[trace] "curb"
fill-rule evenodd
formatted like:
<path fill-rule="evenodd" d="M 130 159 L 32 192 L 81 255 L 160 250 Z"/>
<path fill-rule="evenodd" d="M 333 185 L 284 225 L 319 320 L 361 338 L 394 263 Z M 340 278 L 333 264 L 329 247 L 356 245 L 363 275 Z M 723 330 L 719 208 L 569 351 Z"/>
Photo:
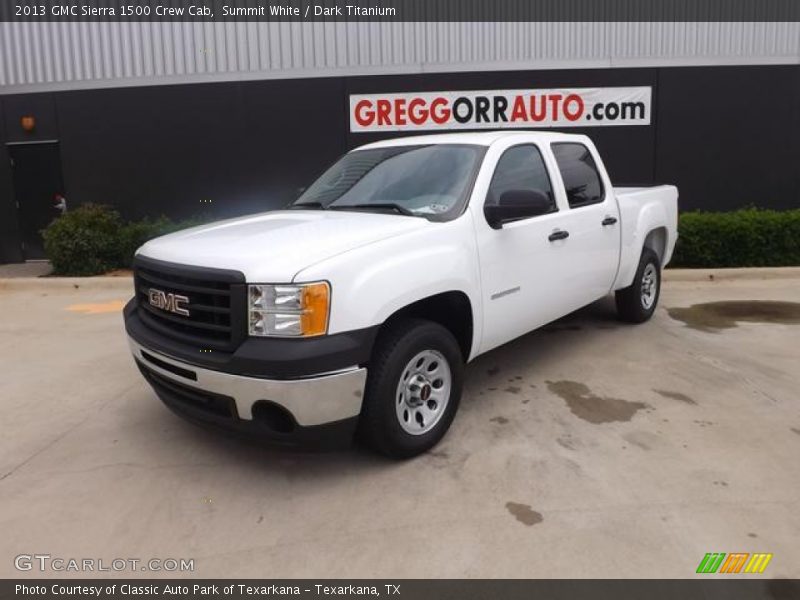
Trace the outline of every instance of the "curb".
<path fill-rule="evenodd" d="M 800 279 L 800 267 L 766 267 L 762 268 L 732 268 L 710 269 L 665 269 L 663 273 L 663 281 L 668 282 L 700 282 L 719 281 L 752 280 Z"/>
<path fill-rule="evenodd" d="M 0 290 L 7 291 L 68 290 L 117 290 L 133 293 L 132 277 L 128 275 L 119 276 L 81 277 L 59 277 L 13 278 L 0 279 Z M 770 267 L 766 268 L 693 269 L 666 269 L 663 276 L 664 282 L 694 282 L 754 280 L 800 279 L 800 267 Z"/>
<path fill-rule="evenodd" d="M 73 278 L 61 277 L 17 278 L 0 279 L 0 291 L 40 291 L 49 290 L 66 291 L 89 290 L 112 290 L 124 292 L 130 296 L 133 296 L 133 284 L 131 276 L 124 276 L 104 277 L 77 277 Z"/>

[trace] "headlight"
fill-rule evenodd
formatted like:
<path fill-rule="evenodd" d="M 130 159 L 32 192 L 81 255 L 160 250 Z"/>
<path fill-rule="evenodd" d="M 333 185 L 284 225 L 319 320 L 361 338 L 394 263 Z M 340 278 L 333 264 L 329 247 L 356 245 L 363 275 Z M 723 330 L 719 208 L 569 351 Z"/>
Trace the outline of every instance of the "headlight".
<path fill-rule="evenodd" d="M 327 331 L 330 303 L 330 286 L 327 282 L 278 285 L 270 284 L 248 285 L 248 308 L 249 336 L 305 337 L 324 335 Z"/>

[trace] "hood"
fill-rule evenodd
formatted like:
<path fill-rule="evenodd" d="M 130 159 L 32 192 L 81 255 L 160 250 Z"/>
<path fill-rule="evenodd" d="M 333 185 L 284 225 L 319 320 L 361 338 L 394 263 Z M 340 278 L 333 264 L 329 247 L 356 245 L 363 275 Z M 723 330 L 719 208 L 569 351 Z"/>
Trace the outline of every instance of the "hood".
<path fill-rule="evenodd" d="M 316 263 L 347 251 L 406 233 L 435 225 L 423 218 L 353 211 L 281 210 L 218 222 L 181 231 L 151 240 L 142 246 L 137 253 L 155 259 L 181 264 L 241 271 L 248 282 L 278 283 L 291 281 L 298 272 Z"/>

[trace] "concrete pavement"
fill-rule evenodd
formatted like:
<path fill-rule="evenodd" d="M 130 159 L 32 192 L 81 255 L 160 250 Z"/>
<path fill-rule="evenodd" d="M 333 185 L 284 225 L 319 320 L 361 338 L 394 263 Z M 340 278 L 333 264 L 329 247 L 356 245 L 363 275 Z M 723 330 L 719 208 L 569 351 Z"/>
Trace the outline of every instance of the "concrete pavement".
<path fill-rule="evenodd" d="M 39 576 L 38 572 L 21 573 L 13 567 L 16 555 L 42 553 L 65 558 L 194 558 L 194 577 L 692 577 L 705 552 L 773 552 L 765 577 L 800 577 L 800 401 L 800 348 L 795 314 L 800 304 L 800 274 L 755 280 L 751 277 L 681 277 L 670 274 L 655 319 L 637 327 L 615 321 L 612 302 L 601 302 L 475 360 L 471 365 L 461 409 L 447 438 L 430 454 L 408 462 L 390 462 L 358 449 L 328 455 L 269 450 L 202 430 L 180 420 L 161 405 L 136 370 L 127 350 L 119 308 L 130 294 L 130 279 L 0 281 L 0 479 L 0 577 Z M 774 314 L 716 329 L 695 314 L 728 309 L 690 306 L 736 300 L 741 310 L 765 311 L 755 300 L 793 303 Z"/>

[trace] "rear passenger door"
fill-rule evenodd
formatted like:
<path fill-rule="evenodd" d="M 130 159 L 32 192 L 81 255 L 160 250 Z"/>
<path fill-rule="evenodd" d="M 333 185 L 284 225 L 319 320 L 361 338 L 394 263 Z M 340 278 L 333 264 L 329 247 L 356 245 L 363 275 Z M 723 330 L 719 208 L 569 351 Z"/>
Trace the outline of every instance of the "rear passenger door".
<path fill-rule="evenodd" d="M 559 257 L 568 279 L 565 283 L 565 300 L 570 303 L 569 310 L 575 310 L 608 294 L 615 278 L 619 260 L 621 226 L 618 206 L 609 182 L 601 176 L 600 160 L 593 147 L 579 142 L 553 142 L 551 148 L 563 186 L 558 186 L 566 196 L 566 202 L 569 208 L 564 212 L 563 228 L 569 235 L 564 244 L 564 251 Z"/>

